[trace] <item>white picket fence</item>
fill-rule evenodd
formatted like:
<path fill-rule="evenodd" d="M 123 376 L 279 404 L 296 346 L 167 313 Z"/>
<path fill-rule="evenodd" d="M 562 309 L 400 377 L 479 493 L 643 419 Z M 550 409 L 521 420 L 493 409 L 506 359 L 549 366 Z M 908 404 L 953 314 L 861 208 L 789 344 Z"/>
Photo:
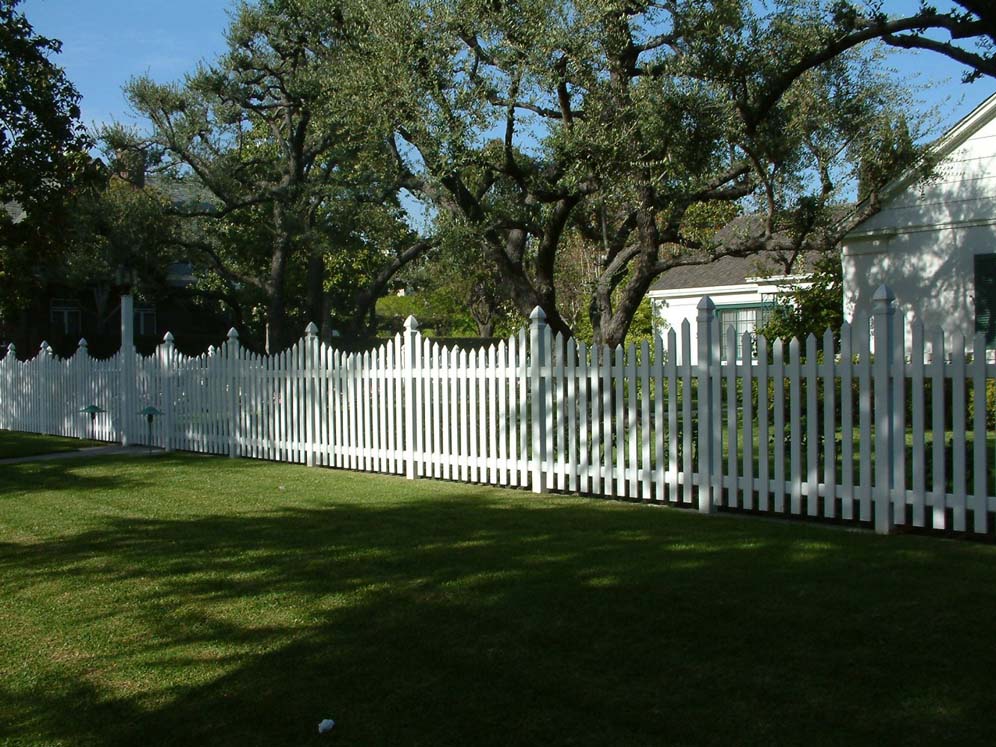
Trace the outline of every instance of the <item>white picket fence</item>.
<path fill-rule="evenodd" d="M 876 296 L 874 313 L 842 328 L 838 355 L 831 335 L 783 344 L 727 331 L 727 351 L 740 345 L 741 360 L 720 361 L 719 323 L 708 298 L 699 305 L 697 364 L 691 361 L 689 323 L 639 347 L 590 346 L 551 333 L 539 308 L 527 328 L 495 346 L 475 351 L 446 348 L 422 337 L 413 318 L 393 341 L 366 353 L 344 353 L 320 342 L 311 324 L 302 340 L 281 354 L 263 357 L 241 347 L 234 329 L 221 347 L 191 358 L 177 353 L 170 334 L 152 357 L 120 352 L 108 361 L 90 358 L 83 341 L 73 358 L 59 359 L 45 344 L 33 361 L 17 362 L 13 347 L 0 362 L 0 428 L 89 438 L 92 421 L 79 411 L 92 404 L 104 410 L 92 424 L 94 437 L 192 451 L 402 475 L 632 499 L 695 507 L 705 512 L 721 509 L 872 524 L 881 533 L 902 525 L 990 535 L 996 449 L 988 446 L 986 382 L 996 378 L 996 363 L 987 362 L 983 337 L 977 334 L 970 354 L 960 338 L 947 342 L 939 332 L 926 342 L 922 325 L 913 321 L 911 349 L 904 349 L 905 318 L 895 312 L 891 294 L 883 287 Z M 148 405 L 163 411 L 149 427 L 139 411 Z"/>

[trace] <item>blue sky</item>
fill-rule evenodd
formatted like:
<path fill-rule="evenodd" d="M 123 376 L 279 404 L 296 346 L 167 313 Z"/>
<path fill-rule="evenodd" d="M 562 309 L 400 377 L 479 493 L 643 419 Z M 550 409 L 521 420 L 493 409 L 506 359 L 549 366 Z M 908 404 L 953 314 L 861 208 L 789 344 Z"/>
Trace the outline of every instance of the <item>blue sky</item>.
<path fill-rule="evenodd" d="M 227 12 L 232 6 L 231 0 L 26 0 L 19 7 L 38 33 L 63 41 L 63 52 L 53 60 L 63 68 L 82 95 L 83 121 L 88 124 L 117 120 L 132 122 L 121 87 L 132 77 L 146 73 L 161 83 L 179 79 L 202 59 L 210 59 L 225 48 L 224 31 L 228 24 Z"/>
<path fill-rule="evenodd" d="M 224 33 L 232 0 L 25 0 L 20 7 L 39 33 L 62 40 L 63 52 L 54 59 L 64 69 L 82 95 L 83 120 L 89 125 L 115 120 L 136 123 L 130 116 L 121 88 L 131 77 L 145 73 L 161 83 L 179 79 L 202 59 L 211 59 L 224 49 Z M 917 79 L 929 88 L 921 93 L 925 107 L 936 106 L 939 110 L 938 134 L 954 123 L 996 90 L 996 80 L 988 79 L 966 86 L 960 82 L 961 68 L 940 55 L 904 53 L 896 55 L 894 63 L 904 77 Z M 916 0 L 895 0 L 884 3 L 889 13 L 907 13 L 916 6 Z"/>

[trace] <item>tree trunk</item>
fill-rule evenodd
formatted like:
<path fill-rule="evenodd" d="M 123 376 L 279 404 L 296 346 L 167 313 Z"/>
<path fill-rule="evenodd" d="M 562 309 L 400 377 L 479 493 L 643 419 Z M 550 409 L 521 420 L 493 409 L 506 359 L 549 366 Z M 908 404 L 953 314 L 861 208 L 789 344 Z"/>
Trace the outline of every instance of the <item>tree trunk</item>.
<path fill-rule="evenodd" d="M 324 289 L 325 273 L 325 263 L 323 253 L 315 248 L 310 254 L 308 260 L 306 284 L 306 306 L 308 321 L 315 323 L 320 329 L 325 327 L 324 311 L 327 306 Z"/>
<path fill-rule="evenodd" d="M 267 287 L 268 297 L 266 332 L 266 352 L 272 355 L 284 349 L 288 341 L 286 323 L 285 291 L 284 284 L 288 251 L 286 237 L 279 237 L 275 243 L 271 264 L 271 270 L 269 282 Z"/>

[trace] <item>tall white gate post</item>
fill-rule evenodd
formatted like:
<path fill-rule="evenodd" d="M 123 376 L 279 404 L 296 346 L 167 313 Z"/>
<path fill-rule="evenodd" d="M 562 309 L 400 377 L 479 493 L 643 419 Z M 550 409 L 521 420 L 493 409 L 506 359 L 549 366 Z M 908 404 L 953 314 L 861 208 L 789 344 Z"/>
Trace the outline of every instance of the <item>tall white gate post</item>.
<path fill-rule="evenodd" d="M 318 430 L 318 425 L 316 421 L 316 378 L 318 374 L 319 362 L 318 364 L 319 355 L 318 328 L 314 322 L 309 322 L 305 330 L 305 369 L 306 399 L 304 409 L 306 421 L 306 465 L 312 467 L 316 465 L 316 434 Z"/>
<path fill-rule="evenodd" d="M 530 346 L 529 351 L 531 411 L 532 459 L 532 489 L 534 493 L 543 493 L 547 491 L 545 469 L 547 459 L 547 444 L 546 437 L 547 407 L 546 386 L 544 371 L 550 356 L 544 345 L 546 314 L 538 305 L 530 315 Z"/>
<path fill-rule="evenodd" d="M 13 429 L 16 402 L 12 394 L 15 390 L 13 383 L 15 372 L 16 355 L 14 343 L 10 343 L 6 349 L 6 356 L 0 360 L 0 428 Z"/>
<path fill-rule="evenodd" d="M 893 433 L 892 392 L 893 386 L 891 364 L 896 342 L 894 334 L 895 296 L 886 285 L 880 285 L 873 297 L 874 338 L 875 346 L 873 362 L 875 437 L 875 482 L 873 492 L 875 532 L 881 534 L 888 534 L 894 527 L 892 504 L 892 491 L 894 482 L 893 443 L 898 434 Z"/>
<path fill-rule="evenodd" d="M 55 433 L 52 427 L 52 413 L 55 387 L 54 382 L 53 350 L 47 341 L 43 341 L 40 346 L 38 361 L 39 366 L 38 375 L 39 390 L 47 388 L 48 392 L 42 392 L 40 399 L 40 432 L 46 435 Z"/>
<path fill-rule="evenodd" d="M 239 386 L 241 373 L 240 369 L 239 338 L 237 330 L 232 326 L 227 335 L 227 341 L 224 347 L 224 354 L 223 359 L 229 391 L 228 396 L 228 432 L 229 458 L 237 458 L 239 454 L 239 426 L 241 410 Z"/>
<path fill-rule="evenodd" d="M 121 357 L 119 370 L 120 386 L 119 436 L 122 446 L 128 446 L 130 442 L 129 425 L 135 414 L 135 377 L 134 314 L 133 296 L 129 293 L 120 296 L 121 341 L 119 353 Z"/>
<path fill-rule="evenodd" d="M 698 462 L 698 508 L 701 513 L 712 513 L 715 509 L 713 490 L 713 460 L 711 451 L 713 442 L 712 426 L 713 418 L 713 409 L 716 405 L 712 400 L 711 376 L 720 374 L 710 370 L 713 358 L 713 346 L 718 344 L 719 340 L 714 340 L 712 335 L 715 305 L 709 296 L 705 296 L 699 302 L 697 308 L 698 423 L 697 434 Z"/>
<path fill-rule="evenodd" d="M 164 449 L 168 452 L 172 450 L 173 436 L 175 425 L 174 409 L 175 405 L 174 370 L 176 357 L 173 333 L 167 332 L 164 337 L 160 350 L 161 379 L 163 387 L 162 406 L 164 413 Z"/>

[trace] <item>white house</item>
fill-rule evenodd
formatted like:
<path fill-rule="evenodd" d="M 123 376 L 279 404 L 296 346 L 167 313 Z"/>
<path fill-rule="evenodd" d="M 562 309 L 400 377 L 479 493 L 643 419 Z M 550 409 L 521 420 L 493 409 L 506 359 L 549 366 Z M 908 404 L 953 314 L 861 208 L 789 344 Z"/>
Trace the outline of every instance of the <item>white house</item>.
<path fill-rule="evenodd" d="M 697 348 L 696 321 L 697 305 L 703 296 L 709 295 L 715 304 L 723 333 L 722 346 L 725 359 L 726 331 L 731 325 L 736 331 L 738 340 L 743 332 L 753 332 L 766 322 L 768 314 L 779 297 L 806 283 L 812 258 L 804 255 L 797 258 L 790 273 L 785 273 L 783 265 L 773 253 L 762 253 L 749 257 L 724 257 L 708 264 L 675 267 L 661 275 L 648 292 L 655 322 L 665 329 L 674 329 L 679 336 L 679 346 L 682 321 L 686 319 L 690 322 L 691 347 L 694 359 Z"/>
<path fill-rule="evenodd" d="M 970 343 L 976 330 L 985 331 L 989 348 L 996 343 L 996 245 L 996 96 L 992 96 L 941 137 L 931 149 L 936 162 L 934 177 L 922 180 L 912 170 L 884 191 L 881 210 L 846 235 L 842 243 L 845 318 L 851 321 L 858 310 L 870 310 L 873 292 L 883 283 L 891 286 L 899 306 L 908 316 L 921 318 L 927 331 L 941 327 L 952 346 L 951 334 L 963 334 Z"/>

